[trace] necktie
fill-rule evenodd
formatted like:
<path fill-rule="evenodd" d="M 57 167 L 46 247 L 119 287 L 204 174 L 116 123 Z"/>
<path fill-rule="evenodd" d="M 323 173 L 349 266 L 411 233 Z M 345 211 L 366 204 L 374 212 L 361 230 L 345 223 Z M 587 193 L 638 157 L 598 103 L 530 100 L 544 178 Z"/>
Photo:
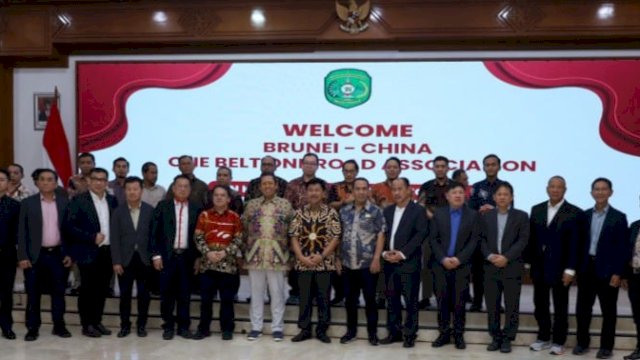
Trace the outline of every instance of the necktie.
<path fill-rule="evenodd" d="M 182 241 L 181 236 L 182 230 L 181 232 L 182 224 L 183 212 L 184 206 L 184 202 L 180 202 L 179 216 L 178 225 L 178 249 L 180 249 L 182 248 L 181 241 Z"/>

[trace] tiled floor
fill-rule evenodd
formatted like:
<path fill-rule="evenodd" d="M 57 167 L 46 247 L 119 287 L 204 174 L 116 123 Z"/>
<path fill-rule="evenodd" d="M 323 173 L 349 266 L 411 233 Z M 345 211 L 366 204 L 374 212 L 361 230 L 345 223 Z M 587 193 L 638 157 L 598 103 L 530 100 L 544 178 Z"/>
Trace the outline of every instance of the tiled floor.
<path fill-rule="evenodd" d="M 69 339 L 61 339 L 50 335 L 50 326 L 43 326 L 40 339 L 30 344 L 19 339 L 14 341 L 0 340 L 0 359 L 15 360 L 66 360 L 79 359 L 83 360 L 96 359 L 135 360 L 173 359 L 177 360 L 202 359 L 222 359 L 226 360 L 245 359 L 257 360 L 268 359 L 313 359 L 336 360 L 340 359 L 357 360 L 364 359 L 368 360 L 441 359 L 494 359 L 498 358 L 523 360 L 534 359 L 556 359 L 560 357 L 542 353 L 534 353 L 526 347 L 514 347 L 513 352 L 509 354 L 492 353 L 485 351 L 486 345 L 468 345 L 467 350 L 457 350 L 450 345 L 439 349 L 432 348 L 430 343 L 417 343 L 415 348 L 405 350 L 401 344 L 372 347 L 362 339 L 346 345 L 339 344 L 336 338 L 331 344 L 323 344 L 314 339 L 301 343 L 292 343 L 289 336 L 282 343 L 274 343 L 269 335 L 251 343 L 238 333 L 233 341 L 222 341 L 216 333 L 210 338 L 201 341 L 187 340 L 179 338 L 169 341 L 161 340 L 161 330 L 151 330 L 147 338 L 142 339 L 132 335 L 123 339 L 116 338 L 115 335 L 98 339 L 90 339 L 79 335 L 80 329 L 76 327 L 69 327 L 74 336 Z M 630 352 L 619 350 L 614 353 L 614 358 L 620 358 Z M 595 351 L 592 351 L 579 359 L 595 359 Z M 568 350 L 564 357 L 577 359 Z"/>

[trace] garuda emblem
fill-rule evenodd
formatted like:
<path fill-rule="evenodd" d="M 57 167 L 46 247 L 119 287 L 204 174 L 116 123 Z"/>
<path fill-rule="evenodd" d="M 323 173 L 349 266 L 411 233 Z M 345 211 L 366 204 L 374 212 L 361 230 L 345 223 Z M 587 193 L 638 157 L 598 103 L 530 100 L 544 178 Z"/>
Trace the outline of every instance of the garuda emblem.
<path fill-rule="evenodd" d="M 358 5 L 355 0 L 349 0 L 349 5 L 347 6 L 342 4 L 336 0 L 336 11 L 338 16 L 342 22 L 340 25 L 340 29 L 351 34 L 357 34 L 367 29 L 369 25 L 366 21 L 370 13 L 371 8 L 370 5 L 370 0 L 365 1 L 362 5 Z"/>

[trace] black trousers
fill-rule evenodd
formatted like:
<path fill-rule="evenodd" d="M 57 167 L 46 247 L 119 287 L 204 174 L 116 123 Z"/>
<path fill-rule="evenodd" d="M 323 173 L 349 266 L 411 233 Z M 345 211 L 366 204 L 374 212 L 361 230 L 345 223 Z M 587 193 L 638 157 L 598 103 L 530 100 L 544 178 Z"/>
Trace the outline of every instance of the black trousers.
<path fill-rule="evenodd" d="M 300 296 L 298 327 L 303 330 L 311 332 L 312 300 L 312 294 L 316 296 L 318 311 L 318 323 L 316 329 L 316 334 L 325 334 L 328 328 L 330 320 L 330 308 L 329 303 L 331 276 L 331 272 L 327 271 L 299 271 L 298 274 Z"/>
<path fill-rule="evenodd" d="M 640 273 L 636 274 L 632 274 L 628 281 L 629 288 L 628 289 L 628 294 L 631 305 L 633 316 L 634 322 L 636 327 L 636 331 L 637 343 L 636 347 L 640 349 Z"/>
<path fill-rule="evenodd" d="M 507 338 L 513 341 L 516 336 L 519 324 L 519 307 L 521 288 L 521 277 L 505 277 L 503 268 L 496 268 L 492 265 L 493 268 L 489 269 L 485 268 L 485 293 L 486 305 L 488 313 L 488 327 L 490 335 L 494 338 Z M 500 311 L 503 295 L 505 306 L 505 324 L 503 330 L 501 326 Z"/>
<path fill-rule="evenodd" d="M 596 276 L 594 260 L 590 260 L 585 274 L 578 275 L 578 292 L 576 309 L 577 327 L 577 343 L 582 346 L 588 347 L 590 343 L 590 334 L 589 332 L 591 323 L 593 306 L 597 295 L 599 301 L 602 314 L 602 325 L 600 345 L 600 349 L 612 350 L 614 346 L 617 315 L 617 302 L 619 289 L 615 287 L 609 286 L 610 278 L 605 279 L 601 279 Z"/>
<path fill-rule="evenodd" d="M 118 276 L 120 291 L 120 310 L 121 328 L 131 327 L 130 317 L 131 313 L 132 292 L 134 280 L 137 285 L 137 327 L 145 327 L 147 322 L 150 299 L 148 284 L 149 275 L 152 270 L 150 266 L 144 265 L 137 251 L 135 252 L 128 266 L 124 268 L 123 274 Z"/>
<path fill-rule="evenodd" d="M 336 273 L 338 272 L 332 272 L 331 284 L 334 291 L 334 299 L 338 299 L 341 300 L 345 298 L 345 291 L 344 276 L 341 274 Z"/>
<path fill-rule="evenodd" d="M 110 285 L 113 274 L 113 267 L 111 259 L 110 245 L 99 247 L 96 257 L 91 263 L 85 264 L 78 264 L 82 281 L 78 298 L 78 308 L 82 327 L 101 325 L 106 298 L 109 294 L 110 290 Z"/>
<path fill-rule="evenodd" d="M 163 329 L 175 329 L 176 321 L 179 329 L 189 329 L 190 323 L 190 305 L 191 275 L 193 271 L 193 262 L 186 253 L 179 254 L 173 253 L 172 257 L 163 263 L 163 268 L 160 273 L 161 309 L 161 316 L 163 320 Z M 172 315 L 177 303 L 177 316 Z"/>
<path fill-rule="evenodd" d="M 480 247 L 479 243 L 472 257 L 471 279 L 473 287 L 473 305 L 481 307 L 483 302 L 485 288 L 484 281 L 485 277 L 484 272 L 485 257 L 483 256 Z"/>
<path fill-rule="evenodd" d="M 378 274 L 372 274 L 368 268 L 362 269 L 350 269 L 343 267 L 342 278 L 343 276 L 346 299 L 347 326 L 348 332 L 355 334 L 357 333 L 358 308 L 360 293 L 362 291 L 365 302 L 365 309 L 367 320 L 367 329 L 369 337 L 377 334 L 378 316 L 378 311 L 376 301 L 376 288 L 378 280 Z"/>
<path fill-rule="evenodd" d="M 299 276 L 300 271 L 293 269 L 292 269 L 288 271 L 287 280 L 290 287 L 289 294 L 289 296 L 295 296 L 299 297 L 300 295 Z"/>
<path fill-rule="evenodd" d="M 440 333 L 449 333 L 451 330 L 451 315 L 453 312 L 453 333 L 461 336 L 464 332 L 466 320 L 466 295 L 469 285 L 469 275 L 462 276 L 460 269 L 448 271 L 444 269 L 441 265 L 434 264 L 434 274 L 436 295 L 438 306 L 438 326 Z"/>
<path fill-rule="evenodd" d="M 212 319 L 212 313 L 213 299 L 216 293 L 220 293 L 220 305 L 219 314 L 221 331 L 226 332 L 233 332 L 235 325 L 234 300 L 240 285 L 240 278 L 239 274 L 232 274 L 209 270 L 200 274 L 201 294 L 201 305 L 200 322 L 198 326 L 199 330 L 206 333 L 210 331 L 210 326 Z"/>
<path fill-rule="evenodd" d="M 51 310 L 54 327 L 64 327 L 65 299 L 65 291 L 70 268 L 65 268 L 63 264 L 63 258 L 59 246 L 58 248 L 48 249 L 42 248 L 37 262 L 30 268 L 24 270 L 25 280 L 25 289 L 28 297 L 26 311 L 26 325 L 29 330 L 38 330 L 41 325 L 41 312 L 40 307 L 41 299 L 41 295 L 47 293 L 51 294 Z"/>
<path fill-rule="evenodd" d="M 400 271 L 400 267 L 395 264 L 385 264 L 384 269 L 386 284 L 386 288 L 385 292 L 388 300 L 387 309 L 387 327 L 388 331 L 391 336 L 397 336 L 402 333 L 405 337 L 415 337 L 418 329 L 418 298 L 420 282 L 420 269 L 411 273 L 404 273 Z M 406 316 L 403 328 L 402 324 L 402 308 L 401 297 L 404 297 L 406 309 Z"/>
<path fill-rule="evenodd" d="M 13 320 L 12 316 L 13 304 L 13 289 L 16 272 L 17 257 L 15 248 L 10 247 L 8 248 L 0 248 L 0 327 L 3 331 L 7 331 L 12 328 Z"/>
<path fill-rule="evenodd" d="M 542 280 L 535 281 L 535 278 L 533 282 L 534 288 L 534 315 L 537 321 L 539 328 L 537 337 L 539 340 L 546 341 L 552 340 L 553 344 L 564 345 L 566 341 L 568 328 L 568 310 L 569 286 L 564 286 L 560 280 L 552 285 L 546 283 Z M 552 324 L 550 310 L 550 295 L 552 295 L 554 307 L 553 326 L 553 339 L 551 336 Z"/>

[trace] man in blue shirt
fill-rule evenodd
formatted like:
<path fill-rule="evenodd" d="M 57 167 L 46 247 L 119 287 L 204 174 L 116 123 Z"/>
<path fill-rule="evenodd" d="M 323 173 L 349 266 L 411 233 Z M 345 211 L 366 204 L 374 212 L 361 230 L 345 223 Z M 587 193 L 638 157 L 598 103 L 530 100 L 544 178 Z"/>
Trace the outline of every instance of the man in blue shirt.
<path fill-rule="evenodd" d="M 484 236 L 485 223 L 478 212 L 465 206 L 465 195 L 464 186 L 459 183 L 452 183 L 447 193 L 448 206 L 437 209 L 432 220 L 431 234 L 429 238 L 432 252 L 430 263 L 433 270 L 436 294 L 438 305 L 438 324 L 440 335 L 432 344 L 433 347 L 440 347 L 450 342 L 453 334 L 456 348 L 463 350 L 466 346 L 463 336 L 465 324 L 465 293 L 468 287 L 471 270 L 471 259 L 478 244 Z M 454 313 L 453 324 L 453 329 L 450 329 L 452 311 Z"/>

